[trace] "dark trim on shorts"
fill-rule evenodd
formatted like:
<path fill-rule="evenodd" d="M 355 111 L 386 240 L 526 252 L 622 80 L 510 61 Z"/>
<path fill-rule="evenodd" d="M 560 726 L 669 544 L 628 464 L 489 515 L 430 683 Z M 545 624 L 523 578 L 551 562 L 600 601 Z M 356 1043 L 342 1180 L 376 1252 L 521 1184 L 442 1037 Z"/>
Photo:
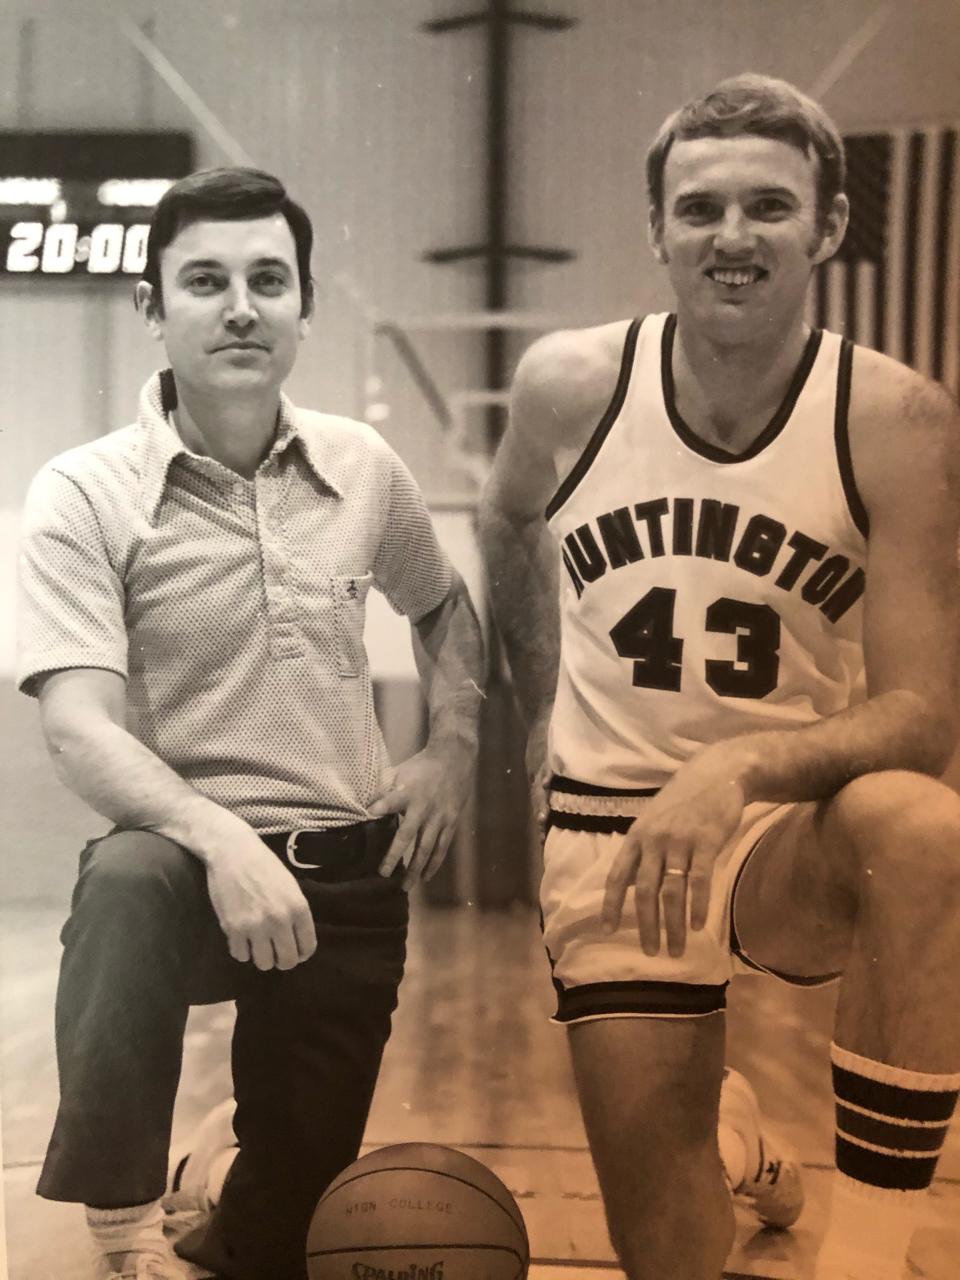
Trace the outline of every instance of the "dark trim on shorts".
<path fill-rule="evenodd" d="M 619 815 L 574 814 L 550 808 L 548 812 L 546 827 L 547 832 L 552 828 L 597 834 L 626 834 L 637 818 Z"/>
<path fill-rule="evenodd" d="M 561 775 L 554 774 L 551 778 L 548 789 L 560 793 L 584 796 L 612 796 L 647 797 L 657 795 L 659 788 L 654 787 L 642 788 L 612 788 L 584 782 Z"/>
<path fill-rule="evenodd" d="M 849 436 L 848 416 L 852 373 L 853 343 L 845 337 L 841 342 L 838 367 L 834 432 L 839 472 L 849 511 L 858 531 L 866 538 L 869 534 L 869 517 L 856 483 L 853 467 Z"/>
<path fill-rule="evenodd" d="M 566 989 L 554 978 L 558 1007 L 553 1020 L 559 1023 L 571 1023 L 583 1019 L 627 1015 L 686 1017 L 701 1016 L 722 1012 L 726 1005 L 726 984 L 715 985 L 641 980 L 586 984 Z"/>
<path fill-rule="evenodd" d="M 561 483 L 545 509 L 545 519 L 549 521 L 571 495 L 588 471 L 614 424 L 623 406 L 632 373 L 637 340 L 643 317 L 632 319 L 626 334 L 618 379 L 611 401 L 573 468 Z"/>
<path fill-rule="evenodd" d="M 768 827 L 757 839 L 738 869 L 730 894 L 730 952 L 753 971 L 775 977 L 791 985 L 799 987 L 817 987 L 832 982 L 842 976 L 840 972 L 833 972 L 821 975 L 805 976 L 789 974 L 760 964 L 752 960 L 744 950 L 736 930 L 736 895 L 744 871 L 772 827 Z"/>
<path fill-rule="evenodd" d="M 553 828 L 596 834 L 625 834 L 636 820 L 636 815 L 610 814 L 573 813 L 550 807 L 545 830 Z M 584 797 L 605 797 L 646 798 L 655 796 L 660 788 L 612 788 L 583 782 L 561 775 L 553 775 L 548 786 L 548 792 Z"/>

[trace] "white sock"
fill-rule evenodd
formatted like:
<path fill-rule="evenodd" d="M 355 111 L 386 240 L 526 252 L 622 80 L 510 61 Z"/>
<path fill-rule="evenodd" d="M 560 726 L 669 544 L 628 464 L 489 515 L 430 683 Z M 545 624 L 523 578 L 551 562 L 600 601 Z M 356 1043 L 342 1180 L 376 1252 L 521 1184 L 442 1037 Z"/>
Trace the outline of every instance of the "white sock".
<path fill-rule="evenodd" d="M 832 1198 L 826 1233 L 818 1254 L 813 1280 L 902 1280 L 904 1263 L 916 1222 L 918 1210 L 927 1194 L 923 1191 L 892 1191 L 872 1187 L 836 1173 L 833 1181 Z"/>
<path fill-rule="evenodd" d="M 231 1147 L 220 1152 L 212 1161 L 207 1176 L 205 1188 L 205 1193 L 210 1203 L 214 1207 L 219 1204 L 222 1195 L 224 1184 L 239 1150 L 237 1147 Z"/>
<path fill-rule="evenodd" d="M 146 1204 L 112 1209 L 86 1208 L 87 1223 L 97 1252 L 104 1255 L 124 1254 L 136 1250 L 155 1250 L 162 1253 L 166 1248 L 163 1232 L 164 1217 L 160 1199 Z"/>
<path fill-rule="evenodd" d="M 937 1074 L 903 1068 L 864 1057 L 833 1043 L 831 1053 L 836 1111 L 836 1169 L 828 1228 L 817 1261 L 813 1280 L 901 1280 L 912 1236 L 960 1090 L 960 1074 Z"/>
<path fill-rule="evenodd" d="M 741 1135 L 727 1123 L 720 1122 L 717 1132 L 720 1155 L 729 1188 L 734 1193 L 742 1184 L 746 1176 L 747 1160 L 746 1145 Z"/>

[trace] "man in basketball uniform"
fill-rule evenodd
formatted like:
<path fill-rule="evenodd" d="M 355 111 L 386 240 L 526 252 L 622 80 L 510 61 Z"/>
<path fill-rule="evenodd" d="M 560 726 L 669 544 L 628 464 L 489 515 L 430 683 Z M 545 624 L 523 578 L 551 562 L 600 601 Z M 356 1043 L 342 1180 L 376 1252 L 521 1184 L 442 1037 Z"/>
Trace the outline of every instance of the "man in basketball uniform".
<path fill-rule="evenodd" d="M 61 1103 L 38 1188 L 41 1196 L 86 1204 L 97 1280 L 169 1280 L 187 1275 L 164 1241 L 161 1204 L 188 1005 L 236 999 L 232 1060 L 239 1148 L 214 1218 L 181 1245 L 183 1254 L 221 1276 L 249 1280 L 304 1280 L 308 1218 L 323 1188 L 357 1155 L 403 969 L 409 887 L 439 866 L 449 845 L 473 763 L 482 661 L 478 626 L 464 586 L 440 548 L 417 486 L 396 454 L 367 425 L 296 408 L 281 391 L 312 318 L 311 222 L 275 177 L 252 169 L 202 171 L 173 185 L 156 207 L 137 303 L 152 336 L 164 344 L 170 366 L 144 386 L 136 424 L 60 455 L 41 470 L 28 497 L 24 528 L 21 687 L 39 700 L 43 727 L 61 779 L 116 826 L 84 849 L 64 941 L 56 1025 Z M 429 739 L 422 753 L 390 771 L 375 716 L 363 634 L 365 598 L 375 586 L 408 618 L 429 705 Z"/>
<path fill-rule="evenodd" d="M 484 499 L 482 531 L 493 597 L 530 735 L 530 769 L 549 761 L 549 811 L 542 896 L 545 936 L 613 1241 L 630 1280 L 717 1280 L 733 1236 L 715 1133 L 723 1072 L 724 985 L 740 964 L 807 985 L 842 973 L 832 1058 L 837 1105 L 837 1175 L 816 1280 L 900 1280 L 922 1190 L 930 1183 L 960 1084 L 960 934 L 955 907 L 960 876 L 960 798 L 937 781 L 954 743 L 954 666 L 957 643 L 958 409 L 946 393 L 896 362 L 803 323 L 809 275 L 840 246 L 847 220 L 842 140 L 821 108 L 782 81 L 747 75 L 727 81 L 666 120 L 648 156 L 651 244 L 676 293 L 676 312 L 545 337 L 527 352 L 516 375 L 511 417 Z"/>

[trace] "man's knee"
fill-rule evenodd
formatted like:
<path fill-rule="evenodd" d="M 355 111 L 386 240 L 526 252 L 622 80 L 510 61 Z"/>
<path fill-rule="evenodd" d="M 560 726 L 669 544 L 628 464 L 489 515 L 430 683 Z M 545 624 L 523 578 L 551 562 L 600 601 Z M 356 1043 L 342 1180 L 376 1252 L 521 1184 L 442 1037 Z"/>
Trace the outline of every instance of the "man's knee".
<path fill-rule="evenodd" d="M 84 857 L 77 894 L 86 901 L 93 900 L 106 902 L 131 901 L 143 904 L 165 899 L 179 903 L 202 883 L 202 868 L 185 850 L 168 839 L 153 832 L 134 830 L 114 832 L 93 845 Z"/>
<path fill-rule="evenodd" d="M 830 804 L 830 817 L 839 827 L 849 875 L 859 897 L 892 894 L 905 908 L 915 893 L 925 898 L 949 896 L 960 890 L 960 795 L 934 778 L 906 771 L 889 771 L 861 776 L 842 789 Z"/>

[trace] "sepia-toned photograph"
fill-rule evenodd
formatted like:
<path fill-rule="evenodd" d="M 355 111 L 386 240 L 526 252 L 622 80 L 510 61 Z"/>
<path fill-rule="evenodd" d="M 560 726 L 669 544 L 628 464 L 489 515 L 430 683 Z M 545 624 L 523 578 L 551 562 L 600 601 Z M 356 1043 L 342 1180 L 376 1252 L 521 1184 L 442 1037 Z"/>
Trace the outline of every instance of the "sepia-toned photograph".
<path fill-rule="evenodd" d="M 960 286 L 960 7 L 948 0 L 20 0 L 0 11 L 0 760 L 0 1278 L 46 1280 L 953 1280 L 960 1276 Z"/>

